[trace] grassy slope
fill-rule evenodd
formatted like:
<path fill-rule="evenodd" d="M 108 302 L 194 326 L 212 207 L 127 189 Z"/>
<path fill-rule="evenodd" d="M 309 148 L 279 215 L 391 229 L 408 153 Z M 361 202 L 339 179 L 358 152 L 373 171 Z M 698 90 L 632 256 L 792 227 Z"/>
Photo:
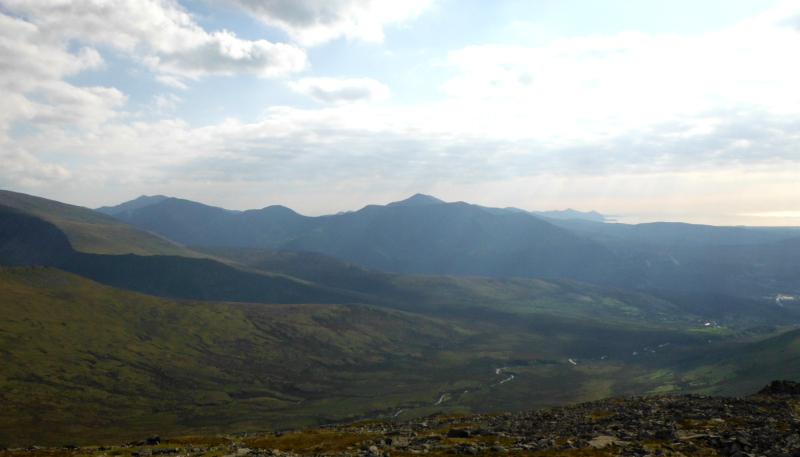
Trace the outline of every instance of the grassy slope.
<path fill-rule="evenodd" d="M 188 257 L 200 257 L 197 253 L 186 249 L 181 245 L 154 234 L 120 222 L 110 217 L 90 209 L 10 191 L 0 190 L 0 205 L 5 205 L 36 216 L 53 223 L 66 234 L 75 250 L 82 252 L 101 254 L 122 254 L 131 253 L 141 255 L 178 255 Z"/>
<path fill-rule="evenodd" d="M 142 256 L 131 254 L 119 255 L 91 254 L 74 251 L 67 236 L 54 224 L 19 210 L 0 205 L 0 266 L 47 266 L 59 268 L 107 285 L 168 298 L 265 303 L 363 303 L 362 294 L 318 285 L 284 275 L 250 269 L 243 266 L 228 265 L 211 259 L 156 255 Z"/>
<path fill-rule="evenodd" d="M 698 386 L 703 386 L 707 392 L 712 394 L 730 392 L 738 393 L 756 390 L 762 385 L 776 379 L 800 379 L 800 330 L 792 330 L 777 336 L 748 344 L 732 343 L 707 359 L 705 364 L 694 361 L 695 367 L 684 374 L 683 378 L 688 382 L 694 382 Z M 708 381 L 708 385 L 702 384 Z"/>
<path fill-rule="evenodd" d="M 515 411 L 622 394 L 725 390 L 723 383 L 739 379 L 726 362 L 722 376 L 715 368 L 733 342 L 712 336 L 692 324 L 673 329 L 659 329 L 649 323 L 605 323 L 554 314 L 487 312 L 476 307 L 437 319 L 371 306 L 239 304 L 169 300 L 104 286 L 53 268 L 0 269 L 0 305 L 5 317 L 0 323 L 0 444 L 12 444 L 117 441 L 139 438 L 153 432 L 163 434 L 212 433 L 310 425 L 366 417 L 390 417 L 403 408 L 400 418 L 447 412 Z M 796 344 L 761 342 L 774 357 L 769 366 L 779 366 L 799 353 Z M 763 354 L 754 345 L 744 345 L 756 352 L 738 364 L 746 367 Z M 698 363 L 700 353 L 713 358 Z M 794 364 L 786 369 L 797 375 Z"/>
<path fill-rule="evenodd" d="M 0 323 L 0 344 L 2 408 L 0 415 L 0 443 L 28 438 L 40 443 L 71 435 L 76 439 L 117 435 L 134 437 L 154 431 L 166 432 L 190 429 L 222 430 L 231 423 L 258 419 L 262 425 L 302 425 L 329 418 L 343 417 L 376 408 L 380 400 L 362 394 L 392 376 L 385 372 L 421 363 L 429 347 L 460 339 L 465 331 L 439 321 L 390 310 L 361 306 L 301 305 L 251 305 L 168 300 L 107 287 L 53 268 L 0 269 L 0 300 L 5 318 Z"/>

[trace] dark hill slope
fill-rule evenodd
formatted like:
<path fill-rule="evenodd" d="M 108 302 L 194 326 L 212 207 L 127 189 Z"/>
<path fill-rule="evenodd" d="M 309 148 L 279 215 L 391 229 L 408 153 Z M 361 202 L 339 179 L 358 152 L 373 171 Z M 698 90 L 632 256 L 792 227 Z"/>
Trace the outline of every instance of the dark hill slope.
<path fill-rule="evenodd" d="M 10 191 L 0 190 L 0 204 L 43 219 L 56 225 L 67 237 L 76 251 L 100 254 L 175 255 L 187 257 L 198 257 L 197 253 L 188 250 L 179 244 L 157 235 L 121 222 L 113 218 L 90 209 Z"/>
<path fill-rule="evenodd" d="M 28 266 L 33 265 L 52 266 L 64 269 L 107 285 L 173 298 L 272 303 L 332 303 L 363 302 L 365 297 L 361 294 L 313 284 L 297 279 L 278 274 L 263 272 L 247 272 L 213 260 L 175 256 L 153 256 L 88 254 L 73 250 L 66 236 L 53 224 L 11 208 L 0 206 L 0 266 Z"/>
<path fill-rule="evenodd" d="M 0 266 L 59 265 L 75 254 L 67 236 L 54 225 L 10 207 L 0 205 Z"/>
<path fill-rule="evenodd" d="M 246 271 L 208 259 L 196 259 L 173 256 L 101 255 L 74 252 L 61 232 L 53 224 L 15 210 L 0 208 L 0 220 L 3 224 L 0 240 L 0 265 L 11 266 L 41 265 L 58 267 L 104 284 L 170 298 L 269 303 L 366 303 L 442 315 L 465 312 L 513 316 L 517 314 L 563 316 L 573 319 L 591 319 L 601 323 L 610 319 L 622 322 L 646 322 L 658 325 L 669 322 L 688 323 L 692 314 L 680 310 L 672 304 L 643 295 L 564 281 L 560 284 L 530 279 L 497 279 L 473 277 L 399 275 L 368 271 L 353 265 L 342 269 L 340 261 L 328 257 L 327 263 L 312 262 L 315 269 L 308 270 L 306 261 L 295 262 L 290 258 L 277 262 L 257 257 L 249 266 L 263 269 Z M 319 259 L 322 254 L 299 254 Z M 279 263 L 287 263 L 287 268 L 281 269 Z M 303 275 L 303 279 L 294 278 L 292 274 Z M 233 256 L 235 262 L 246 261 Z"/>
<path fill-rule="evenodd" d="M 372 301 L 369 296 L 360 293 L 322 286 L 271 272 L 248 272 L 208 259 L 191 259 L 175 256 L 155 256 L 79 254 L 57 266 L 63 269 L 107 285 L 137 291 L 162 297 L 201 300 L 266 303 L 347 303 Z"/>

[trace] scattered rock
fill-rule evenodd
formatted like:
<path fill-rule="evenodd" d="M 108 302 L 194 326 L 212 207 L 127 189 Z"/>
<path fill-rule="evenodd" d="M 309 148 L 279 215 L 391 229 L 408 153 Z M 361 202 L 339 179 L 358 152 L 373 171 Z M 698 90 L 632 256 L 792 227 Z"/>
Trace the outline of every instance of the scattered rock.
<path fill-rule="evenodd" d="M 617 398 L 514 414 L 447 417 L 439 414 L 420 419 L 401 422 L 380 422 L 339 429 L 362 436 L 345 452 L 327 450 L 325 442 L 297 449 L 267 449 L 257 447 L 259 437 L 282 437 L 286 432 L 249 434 L 245 437 L 226 437 L 226 444 L 207 446 L 166 447 L 158 436 L 152 436 L 141 442 L 129 444 L 131 457 L 145 457 L 178 454 L 182 457 L 199 457 L 206 454 L 229 457 L 307 457 L 313 455 L 327 457 L 388 457 L 396 450 L 400 455 L 427 454 L 494 455 L 525 452 L 566 455 L 591 455 L 601 448 L 603 454 L 631 457 L 656 456 L 675 457 L 696 455 L 722 455 L 732 457 L 764 456 L 771 457 L 800 457 L 800 397 L 800 384 L 789 381 L 775 381 L 754 396 L 743 398 L 714 397 L 697 395 Z M 108 457 L 100 452 L 110 448 L 79 448 L 68 445 L 59 449 L 79 452 L 87 457 Z M 3 457 L 14 457 L 14 452 L 36 452 L 40 447 L 8 450 Z M 41 455 L 31 454 L 19 457 L 52 457 L 52 450 L 45 449 Z"/>
<path fill-rule="evenodd" d="M 598 449 L 602 449 L 608 446 L 615 445 L 615 443 L 619 442 L 620 440 L 614 436 L 605 435 L 601 435 L 591 440 L 588 444 L 593 447 Z"/>
<path fill-rule="evenodd" d="M 786 380 L 775 380 L 758 392 L 758 395 L 788 395 L 793 396 L 800 395 L 800 383 Z"/>
<path fill-rule="evenodd" d="M 161 439 L 158 435 L 152 435 L 145 439 L 145 444 L 148 445 L 156 445 L 160 444 L 162 440 Z"/>
<path fill-rule="evenodd" d="M 452 429 L 448 432 L 447 436 L 453 438 L 468 438 L 471 436 L 470 431 L 463 429 Z"/>

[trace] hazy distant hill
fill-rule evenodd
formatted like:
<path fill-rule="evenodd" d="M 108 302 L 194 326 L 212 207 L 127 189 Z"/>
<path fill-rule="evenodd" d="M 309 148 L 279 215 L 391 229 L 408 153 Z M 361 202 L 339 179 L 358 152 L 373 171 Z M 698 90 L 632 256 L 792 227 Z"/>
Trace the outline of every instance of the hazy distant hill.
<path fill-rule="evenodd" d="M 725 245 L 751 245 L 777 242 L 794 236 L 800 238 L 800 231 L 795 232 L 762 230 L 758 228 L 718 226 L 672 222 L 658 222 L 637 224 L 607 223 L 576 219 L 562 220 L 551 218 L 547 220 L 555 225 L 568 229 L 574 232 L 600 240 L 616 240 L 632 243 L 651 245 L 690 245 L 694 246 Z"/>
<path fill-rule="evenodd" d="M 54 225 L 18 210 L 0 207 L 0 266 L 48 265 L 59 267 L 105 284 L 164 297 L 175 298 L 268 303 L 329 303 L 358 302 L 435 314 L 465 311 L 469 308 L 502 310 L 535 307 L 537 313 L 553 313 L 605 319 L 630 320 L 678 318 L 694 313 L 690 307 L 663 308 L 665 303 L 645 296 L 569 282 L 550 283 L 529 279 L 495 279 L 476 277 L 464 277 L 401 275 L 372 271 L 319 253 L 269 251 L 241 248 L 193 247 L 198 251 L 213 258 L 198 259 L 175 256 L 97 255 L 76 252 L 72 249 L 66 236 Z M 736 308 L 733 318 L 740 323 L 790 322 L 797 318 L 787 310 L 761 310 L 762 302 Z M 599 314 L 594 314 L 584 301 L 574 299 L 576 293 L 585 297 L 613 297 L 626 303 L 627 310 L 640 309 L 628 315 L 616 315 L 610 308 Z M 726 307 L 706 306 L 703 316 L 726 316 Z M 234 262 L 229 266 L 211 259 L 224 259 Z M 542 303 L 557 303 L 555 309 Z"/>
<path fill-rule="evenodd" d="M 208 245 L 244 246 L 276 248 L 289 241 L 301 233 L 314 229 L 324 224 L 327 220 L 342 216 L 332 216 L 315 218 L 303 216 L 283 206 L 272 206 L 257 210 L 252 210 L 235 213 L 224 209 L 182 199 L 171 198 L 136 210 L 117 213 L 115 217 L 119 220 L 155 233 L 183 244 Z"/>
<path fill-rule="evenodd" d="M 497 276 L 555 277 L 601 281 L 625 268 L 625 260 L 617 258 L 603 246 L 528 214 L 508 212 L 496 214 L 466 203 L 444 203 L 432 197 L 417 195 L 407 200 L 384 206 L 371 205 L 351 213 L 322 217 L 306 217 L 280 205 L 233 214 L 222 209 L 184 200 L 169 199 L 143 208 L 115 215 L 119 219 L 184 244 L 199 245 L 252 247 L 320 252 L 373 269 L 404 273 Z"/>
<path fill-rule="evenodd" d="M 513 207 L 498 208 L 494 207 L 488 207 L 477 205 L 473 205 L 494 214 L 499 214 L 518 213 L 529 214 L 543 219 L 548 221 L 553 220 L 572 220 L 600 222 L 606 222 L 606 217 L 595 211 L 583 212 L 571 209 L 547 211 L 528 211 Z"/>
<path fill-rule="evenodd" d="M 582 220 L 597 222 L 601 223 L 606 221 L 605 216 L 595 211 L 583 212 L 569 208 L 565 210 L 537 211 L 528 211 L 513 207 L 497 208 L 481 207 L 495 213 L 512 212 L 530 214 L 547 220 L 551 219 L 562 220 Z"/>
<path fill-rule="evenodd" d="M 610 252 L 598 244 L 525 214 L 511 214 L 495 215 L 467 203 L 447 203 L 443 204 L 412 206 L 369 206 L 359 211 L 326 220 L 324 225 L 297 235 L 294 239 L 281 245 L 281 249 L 320 252 L 373 269 L 404 273 L 427 274 L 448 274 L 505 277 L 565 277 L 583 280 L 597 280 L 616 267 L 616 260 Z"/>
<path fill-rule="evenodd" d="M 169 198 L 169 197 L 163 195 L 147 196 L 143 195 L 133 200 L 114 206 L 103 206 L 94 210 L 109 215 L 113 215 L 121 212 L 134 210 L 140 208 L 154 204 Z"/>
<path fill-rule="evenodd" d="M 191 246 L 192 249 L 220 258 L 227 258 L 244 265 L 265 271 L 280 273 L 322 285 L 369 294 L 374 301 L 368 303 L 385 304 L 413 311 L 446 315 L 450 313 L 465 314 L 471 308 L 491 309 L 497 312 L 510 309 L 545 314 L 552 312 L 589 318 L 642 321 L 647 316 L 667 315 L 674 317 L 691 315 L 740 327 L 782 324 L 800 322 L 800 304 L 788 299 L 779 307 L 773 298 L 765 297 L 747 298 L 716 292 L 703 292 L 704 288 L 690 282 L 694 288 L 652 289 L 641 290 L 648 295 L 563 280 L 542 280 L 526 278 L 493 278 L 469 276 L 405 275 L 370 270 L 320 253 L 265 250 L 254 248 Z M 615 314 L 608 308 L 602 310 L 592 309 L 592 301 L 585 301 L 590 295 L 596 303 L 606 299 L 621 300 L 629 314 Z M 698 281 L 707 280 L 718 273 L 695 271 Z M 789 270 L 784 275 L 796 278 L 800 277 L 800 270 Z M 664 309 L 665 303 L 652 297 L 659 297 L 676 307 Z M 683 280 L 689 282 L 694 280 L 687 275 Z M 543 303 L 554 303 L 553 309 Z"/>
<path fill-rule="evenodd" d="M 642 290 L 663 289 L 761 298 L 800 295 L 800 243 L 797 230 L 768 230 L 757 228 L 708 226 L 677 223 L 659 223 L 632 225 L 600 223 L 584 220 L 539 219 L 524 213 L 460 203 L 448 203 L 422 194 L 388 206 L 369 206 L 359 211 L 327 217 L 306 217 L 280 205 L 238 213 L 171 197 L 132 211 L 119 213 L 119 217 L 174 240 L 195 245 L 246 246 L 325 253 L 368 268 L 395 272 L 492 276 L 563 277 L 598 284 Z M 8 191 L 0 192 L 0 201 L 55 223 L 78 251 L 97 253 L 174 254 L 186 257 L 201 257 L 198 253 L 152 233 L 127 225 L 92 210 Z M 788 307 L 800 302 L 786 300 L 782 303 Z"/>
<path fill-rule="evenodd" d="M 563 277 L 591 283 L 633 289 L 662 289 L 744 296 L 754 298 L 800 295 L 800 243 L 791 242 L 797 231 L 713 226 L 679 223 L 652 223 L 635 225 L 597 222 L 585 219 L 553 219 L 513 209 L 488 208 L 462 203 L 446 203 L 432 197 L 418 194 L 409 199 L 384 206 L 370 205 L 358 211 L 323 217 L 306 217 L 280 205 L 234 214 L 222 209 L 184 200 L 172 199 L 118 215 L 121 220 L 185 244 L 320 252 L 370 269 L 412 274 L 447 274 L 504 277 Z"/>
<path fill-rule="evenodd" d="M 800 296 L 800 230 L 786 228 L 772 229 L 753 227 L 725 227 L 680 223 L 610 224 L 576 220 L 565 221 L 549 219 L 551 223 L 592 239 L 613 251 L 625 255 L 641 267 L 641 287 L 719 293 L 757 297 L 784 295 L 789 296 Z"/>
<path fill-rule="evenodd" d="M 301 254 L 299 259 L 278 255 L 273 251 L 258 251 L 249 260 L 247 252 L 227 256 L 224 247 L 219 250 L 197 248 L 203 252 L 228 258 L 242 266 L 237 268 L 214 260 L 171 256 L 104 255 L 81 253 L 72 249 L 66 236 L 53 224 L 15 209 L 0 206 L 0 266 L 53 266 L 108 285 L 169 298 L 268 303 L 366 303 L 425 312 L 464 312 L 468 307 L 497 310 L 531 306 L 544 299 L 530 311 L 585 316 L 602 320 L 613 316 L 617 319 L 638 321 L 672 319 L 685 320 L 688 314 L 671 304 L 645 296 L 574 283 L 555 284 L 529 279 L 460 278 L 441 276 L 395 275 L 371 271 L 330 258 L 326 261 L 317 254 Z M 597 297 L 601 302 L 607 296 L 624 302 L 628 310 L 640 309 L 636 312 L 617 316 L 612 308 L 605 309 L 608 314 L 591 314 L 592 301 L 577 300 L 572 296 L 576 291 Z"/>
<path fill-rule="evenodd" d="M 598 222 L 605 222 L 606 220 L 605 216 L 595 211 L 583 212 L 569 208 L 565 210 L 537 211 L 529 212 L 535 215 L 554 219 L 571 220 L 571 219 L 588 220 Z"/>

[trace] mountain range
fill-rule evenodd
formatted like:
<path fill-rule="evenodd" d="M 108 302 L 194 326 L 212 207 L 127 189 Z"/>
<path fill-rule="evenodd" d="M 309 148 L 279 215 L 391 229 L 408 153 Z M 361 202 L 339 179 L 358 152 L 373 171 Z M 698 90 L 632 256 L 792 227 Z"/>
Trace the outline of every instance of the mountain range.
<path fill-rule="evenodd" d="M 800 377 L 799 351 L 800 307 L 793 298 L 798 286 L 795 231 L 663 224 L 630 226 L 582 219 L 555 219 L 511 209 L 486 208 L 419 195 L 404 201 L 338 215 L 306 218 L 283 206 L 238 212 L 162 196 L 131 201 L 112 217 L 93 210 L 8 191 L 0 191 L 0 305 L 6 318 L 0 322 L 0 445 L 84 443 L 159 434 L 228 433 L 356 420 L 422 417 L 435 413 L 515 411 L 619 395 L 696 393 L 740 395 L 775 378 Z"/>
<path fill-rule="evenodd" d="M 489 208 L 463 203 L 447 203 L 430 196 L 418 194 L 406 200 L 382 206 L 371 205 L 354 212 L 321 217 L 306 217 L 280 205 L 236 213 L 190 201 L 172 198 L 162 199 L 149 205 L 114 213 L 117 219 L 182 244 L 320 252 L 374 270 L 411 274 L 444 274 L 507 277 L 567 278 L 601 285 L 639 290 L 664 289 L 758 297 L 800 294 L 797 278 L 800 268 L 800 231 L 742 227 L 722 227 L 677 223 L 628 224 L 599 222 L 586 218 L 559 219 L 514 209 Z"/>

